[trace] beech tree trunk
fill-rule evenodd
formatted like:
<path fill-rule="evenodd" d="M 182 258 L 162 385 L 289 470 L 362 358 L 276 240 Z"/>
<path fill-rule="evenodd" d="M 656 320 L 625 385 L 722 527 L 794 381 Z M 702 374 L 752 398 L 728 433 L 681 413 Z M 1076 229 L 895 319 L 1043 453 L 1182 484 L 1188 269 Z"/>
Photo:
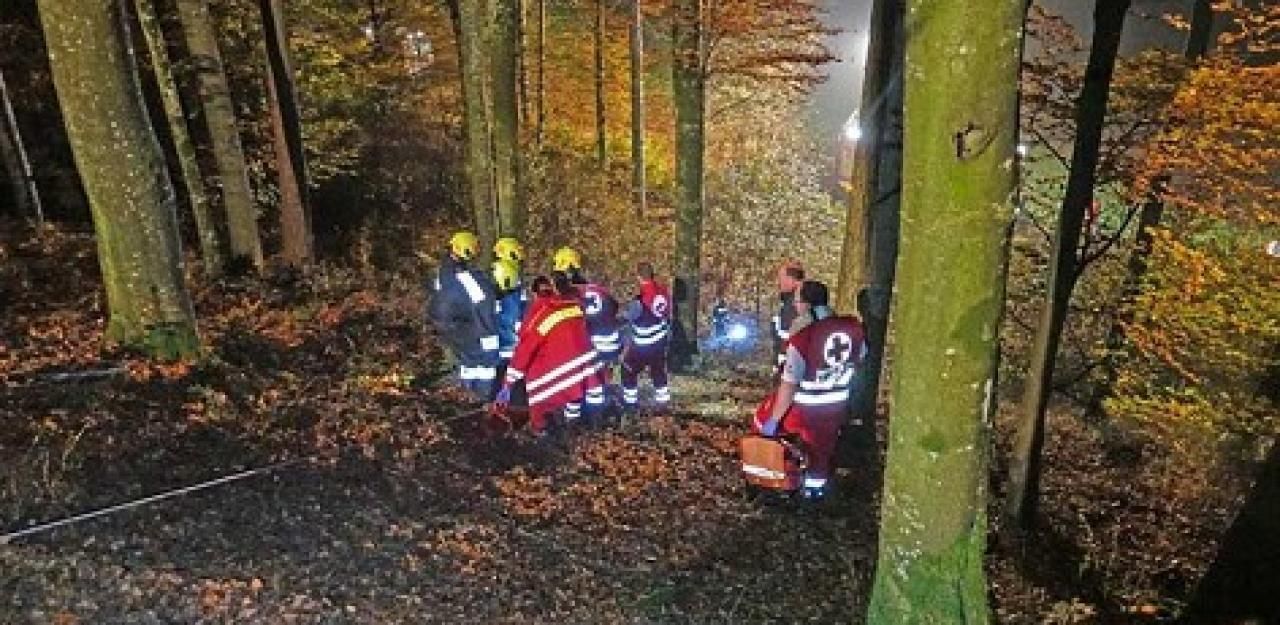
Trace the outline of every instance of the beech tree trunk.
<path fill-rule="evenodd" d="M 109 339 L 139 347 L 156 356 L 171 358 L 195 356 L 199 349 L 194 313 L 184 281 L 174 190 L 167 173 L 162 151 L 146 113 L 124 14 L 115 2 L 82 2 L 75 0 L 38 0 L 39 14 L 50 56 L 50 67 L 77 167 L 88 197 L 94 222 L 109 316 L 106 335 Z"/>
<path fill-rule="evenodd" d="M 536 144 L 540 149 L 543 144 L 545 132 L 546 110 L 545 86 L 546 68 L 546 0 L 537 0 L 536 14 L 538 37 L 537 57 L 538 67 L 536 90 L 537 104 L 537 114 L 535 135 L 536 139 Z"/>
<path fill-rule="evenodd" d="M 3 74 L 0 71 L 0 103 L 3 107 L 4 116 L 3 125 L 0 129 L 0 157 L 3 161 L 6 173 L 9 178 L 15 199 L 15 206 L 20 214 L 32 214 L 38 224 L 44 224 L 43 209 L 22 139 L 21 131 L 16 118 Z"/>
<path fill-rule="evenodd" d="M 865 289 L 856 307 L 863 316 L 868 342 L 868 352 L 860 383 L 861 390 L 853 402 L 852 416 L 855 424 L 860 422 L 867 440 L 874 441 L 875 421 L 899 244 L 899 229 L 902 176 L 902 130 L 903 98 L 901 77 L 904 60 L 903 0 L 882 0 L 873 7 L 872 36 L 882 68 L 864 84 L 876 85 L 869 105 L 875 111 L 862 134 L 871 143 L 868 167 L 872 172 L 862 193 L 865 217 L 866 263 L 862 272 Z M 853 310 L 855 302 L 844 298 L 858 293 L 846 293 L 846 279 L 841 275 L 840 311 Z M 842 262 L 842 274 L 849 265 Z M 851 220 L 854 208 L 851 201 Z"/>
<path fill-rule="evenodd" d="M 494 160 L 496 179 L 499 236 L 523 237 L 524 211 L 520 189 L 521 164 L 520 159 L 518 97 L 517 93 L 518 25 L 519 0 L 496 0 L 495 32 L 492 41 L 492 105 Z"/>
<path fill-rule="evenodd" d="M 1123 27 L 1130 0 L 1098 0 L 1094 12 L 1094 31 L 1090 54 L 1076 113 L 1076 133 L 1069 176 L 1055 236 L 1048 286 L 1030 357 L 1029 371 L 1020 408 L 1021 418 L 1010 463 L 1008 495 L 1005 504 L 1005 513 L 1014 527 L 1029 528 L 1038 509 L 1046 409 L 1051 391 L 1055 362 L 1071 296 L 1078 277 L 1078 253 L 1085 213 L 1092 202 L 1110 86 Z"/>
<path fill-rule="evenodd" d="M 987 528 L 985 509 L 990 415 L 993 410 L 1004 283 L 1004 229 L 1012 215 L 1015 179 L 1011 164 L 1017 139 L 1016 102 L 1023 0 L 978 0 L 962 3 L 940 0 L 909 0 L 908 16 L 928 16 L 909 20 L 906 41 L 905 112 L 901 245 L 895 311 L 893 405 L 877 567 L 868 618 L 870 624 L 984 624 L 990 622 L 983 565 Z"/>
<path fill-rule="evenodd" d="M 497 225 L 491 152 L 492 148 L 488 115 L 488 57 L 485 0 L 452 0 L 450 4 L 458 46 L 464 110 L 466 169 L 469 190 L 468 197 L 477 234 L 482 242 L 491 242 L 497 239 Z"/>
<path fill-rule="evenodd" d="M 166 43 L 151 0 L 134 0 L 134 5 L 146 44 L 178 161 L 183 185 L 190 203 L 200 242 L 201 255 L 205 276 L 216 277 L 222 275 L 226 260 L 216 220 L 213 214 L 200 170 L 195 148 L 190 136 L 180 98 L 174 80 Z"/>
<path fill-rule="evenodd" d="M 643 18 L 641 8 L 641 0 L 631 0 L 630 42 L 631 108 L 631 149 L 633 202 L 637 217 L 643 216 L 646 211 L 645 132 L 644 85 Z"/>
<path fill-rule="evenodd" d="M 699 313 L 701 242 L 704 197 L 703 188 L 705 75 L 702 63 L 702 17 L 700 0 L 675 0 L 673 21 L 673 97 L 676 113 L 676 195 L 675 200 L 676 234 L 674 261 L 675 279 L 684 285 L 683 299 L 676 293 L 678 319 L 688 339 L 685 346 L 689 354 L 696 352 Z"/>
<path fill-rule="evenodd" d="M 290 265 L 301 268 L 309 266 L 313 260 L 313 236 L 307 198 L 307 177 L 299 111 L 288 50 L 288 41 L 281 0 L 259 0 L 267 57 L 267 75 L 269 106 L 271 111 L 279 190 L 281 195 L 280 218 L 281 227 L 282 259 Z"/>
<path fill-rule="evenodd" d="M 1207 53 L 1212 42 L 1213 20 L 1212 0 L 1194 0 L 1191 17 L 1190 26 L 1184 46 L 1184 57 L 1193 61 L 1200 59 Z"/>
<path fill-rule="evenodd" d="M 605 33 L 606 25 L 604 0 L 595 0 L 594 56 L 596 143 L 597 160 L 602 171 L 607 165 L 607 136 L 605 94 Z"/>
<path fill-rule="evenodd" d="M 206 0 L 176 0 L 179 17 L 193 65 L 217 171 L 222 204 L 225 210 L 230 256 L 247 258 L 255 268 L 261 269 L 263 261 L 260 233 L 257 222 L 258 213 L 250 188 L 240 135 L 215 31 Z"/>

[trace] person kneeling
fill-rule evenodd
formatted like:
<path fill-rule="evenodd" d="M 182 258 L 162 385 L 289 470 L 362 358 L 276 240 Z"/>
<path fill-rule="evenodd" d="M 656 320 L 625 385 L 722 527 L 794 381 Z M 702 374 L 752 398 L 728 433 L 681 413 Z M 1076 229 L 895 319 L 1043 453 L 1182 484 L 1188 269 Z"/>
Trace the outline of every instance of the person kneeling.
<path fill-rule="evenodd" d="M 503 385 L 494 402 L 496 410 L 505 410 L 511 401 L 512 387 L 521 382 L 528 399 L 530 425 L 534 435 L 544 439 L 550 425 L 550 414 L 563 407 L 566 419 L 572 421 L 580 416 L 582 400 L 589 386 L 593 384 L 598 367 L 597 356 L 588 333 L 583 311 L 578 302 L 576 291 L 565 274 L 556 272 L 552 288 L 541 278 L 535 282 L 536 297 L 520 328 L 514 352 L 506 372 Z"/>
<path fill-rule="evenodd" d="M 798 290 L 795 302 L 798 314 L 812 314 L 814 321 L 787 339 L 783 352 L 784 358 L 778 388 L 762 405 L 753 422 L 753 430 L 764 436 L 795 435 L 802 443 L 808 459 L 801 493 L 808 499 L 821 499 L 826 495 L 832 472 L 832 460 L 841 425 L 850 408 L 855 377 L 860 370 L 866 353 L 865 336 L 862 325 L 856 317 L 834 315 L 828 305 L 828 288 L 819 281 L 805 281 Z"/>

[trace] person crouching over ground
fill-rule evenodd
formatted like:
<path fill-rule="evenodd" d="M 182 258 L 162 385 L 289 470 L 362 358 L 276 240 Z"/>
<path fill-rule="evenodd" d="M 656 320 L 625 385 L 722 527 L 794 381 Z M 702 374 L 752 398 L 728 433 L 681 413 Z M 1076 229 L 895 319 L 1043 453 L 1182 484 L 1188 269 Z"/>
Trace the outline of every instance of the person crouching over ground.
<path fill-rule="evenodd" d="M 556 271 L 549 288 L 543 279 L 536 280 L 534 284 L 537 295 L 519 332 L 513 356 L 508 366 L 503 385 L 494 402 L 497 410 L 505 410 L 510 403 L 513 385 L 520 383 L 527 398 L 531 431 L 541 440 L 547 440 L 552 426 L 551 414 L 563 406 L 567 422 L 575 420 L 581 415 L 581 402 L 589 385 L 594 381 L 598 365 L 596 353 L 589 337 L 583 311 L 578 302 L 576 291 L 565 274 Z"/>
<path fill-rule="evenodd" d="M 828 305 L 828 288 L 820 282 L 806 280 L 796 292 L 795 304 L 799 314 L 811 314 L 815 320 L 788 338 L 778 389 L 762 403 L 753 423 L 753 429 L 764 436 L 795 434 L 802 441 L 808 463 L 803 483 L 803 496 L 817 501 L 826 495 L 832 468 L 832 460 L 841 426 L 851 406 L 855 377 L 861 370 L 866 351 L 864 329 L 856 317 L 834 315 Z"/>

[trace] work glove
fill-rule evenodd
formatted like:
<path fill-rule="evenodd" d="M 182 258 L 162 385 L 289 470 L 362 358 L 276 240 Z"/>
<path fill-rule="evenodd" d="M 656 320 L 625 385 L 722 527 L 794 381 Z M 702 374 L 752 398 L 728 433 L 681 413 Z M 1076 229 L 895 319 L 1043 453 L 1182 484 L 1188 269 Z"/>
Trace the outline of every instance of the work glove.
<path fill-rule="evenodd" d="M 777 434 L 779 423 L 779 421 L 771 418 L 760 425 L 760 435 L 771 438 Z"/>
<path fill-rule="evenodd" d="M 511 387 L 508 385 L 503 385 L 496 395 L 493 404 L 493 409 L 498 412 L 505 412 L 510 404 Z"/>

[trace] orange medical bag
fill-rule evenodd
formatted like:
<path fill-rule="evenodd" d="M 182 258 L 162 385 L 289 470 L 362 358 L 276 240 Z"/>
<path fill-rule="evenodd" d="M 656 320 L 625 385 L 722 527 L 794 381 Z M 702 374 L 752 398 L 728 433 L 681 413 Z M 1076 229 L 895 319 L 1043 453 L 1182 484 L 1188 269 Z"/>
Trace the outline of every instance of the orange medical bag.
<path fill-rule="evenodd" d="M 782 438 L 769 438 L 758 435 L 749 435 L 740 439 L 740 452 L 741 468 L 744 478 L 749 484 L 763 488 L 789 491 L 799 489 L 802 483 L 806 457 L 797 444 Z"/>

